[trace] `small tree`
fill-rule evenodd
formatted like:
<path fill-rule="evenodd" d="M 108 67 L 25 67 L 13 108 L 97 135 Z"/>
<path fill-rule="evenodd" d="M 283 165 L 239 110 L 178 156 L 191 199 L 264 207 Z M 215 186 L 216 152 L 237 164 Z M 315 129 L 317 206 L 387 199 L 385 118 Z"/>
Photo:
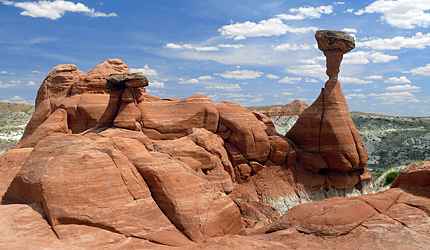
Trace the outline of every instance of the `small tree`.
<path fill-rule="evenodd" d="M 396 172 L 391 172 L 387 174 L 386 177 L 385 182 L 385 186 L 386 186 L 392 183 L 397 176 L 399 174 Z"/>

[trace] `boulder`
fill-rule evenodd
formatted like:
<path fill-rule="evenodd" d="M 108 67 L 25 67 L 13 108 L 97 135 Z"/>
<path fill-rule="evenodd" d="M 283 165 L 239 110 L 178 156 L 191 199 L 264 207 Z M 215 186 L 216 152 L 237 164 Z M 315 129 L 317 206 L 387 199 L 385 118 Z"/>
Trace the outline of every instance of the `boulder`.
<path fill-rule="evenodd" d="M 265 131 L 266 129 L 266 125 L 255 117 L 252 112 L 248 110 L 236 103 L 223 101 L 215 105 L 220 115 L 220 125 L 223 125 L 231 131 L 231 136 L 226 140 L 236 147 L 249 160 L 254 160 L 262 163 L 267 160 L 270 150 L 270 143 L 267 135 Z"/>
<path fill-rule="evenodd" d="M 234 234 L 243 228 L 239 210 L 231 199 L 212 185 L 209 181 L 202 177 L 188 166 L 166 154 L 158 152 L 148 152 L 142 147 L 138 148 L 139 144 L 130 144 L 123 141 L 121 145 L 126 155 L 136 167 L 145 180 L 151 190 L 152 195 L 160 208 L 173 224 L 190 239 L 197 242 L 202 242 L 206 237 L 221 236 L 227 234 Z M 119 145 L 120 139 L 116 139 L 116 143 Z"/>
<path fill-rule="evenodd" d="M 168 245 L 180 246 L 188 243 L 187 239 L 176 228 L 162 212 L 152 198 L 150 190 L 137 170 L 124 154 L 112 143 L 112 139 L 99 136 L 96 140 L 80 135 L 53 134 L 39 141 L 27 160 L 11 184 L 3 198 L 4 202 L 30 204 L 38 202 L 42 204 L 48 221 L 55 231 L 57 226 L 70 224 L 85 225 Z M 132 139 L 123 139 L 130 144 L 134 143 L 146 148 L 139 141 Z M 75 233 L 70 229 L 69 235 Z"/>
<path fill-rule="evenodd" d="M 204 128 L 213 133 L 217 130 L 219 117 L 218 111 L 213 103 L 205 96 L 200 94 L 181 99 L 175 100 L 143 101 L 137 104 L 139 110 L 141 115 L 136 122 L 140 122 L 142 130 L 149 138 L 156 140 L 163 140 L 182 137 L 187 135 L 189 130 L 193 128 Z M 116 119 L 120 120 L 121 114 L 120 111 Z M 133 115 L 136 114 L 136 118 L 138 114 L 134 112 Z M 121 125 L 117 124 L 119 128 Z"/>
<path fill-rule="evenodd" d="M 420 162 L 414 163 L 402 170 L 392 183 L 391 188 L 395 188 L 398 187 L 407 190 L 411 192 L 418 192 L 421 190 L 430 189 L 430 161 Z M 430 197 L 430 194 L 427 196 Z"/>
<path fill-rule="evenodd" d="M 0 155 L 0 197 L 3 197 L 3 196 L 14 178 L 19 171 L 33 149 L 34 148 L 21 148 L 19 149 L 11 149 L 7 151 Z"/>
<path fill-rule="evenodd" d="M 107 77 L 106 78 L 107 83 L 106 84 L 106 88 L 113 90 L 118 90 L 125 89 L 128 87 L 133 87 L 135 88 L 140 87 L 144 87 L 148 86 L 149 82 L 147 77 L 141 73 L 139 72 L 140 73 L 135 73 L 111 74 Z"/>

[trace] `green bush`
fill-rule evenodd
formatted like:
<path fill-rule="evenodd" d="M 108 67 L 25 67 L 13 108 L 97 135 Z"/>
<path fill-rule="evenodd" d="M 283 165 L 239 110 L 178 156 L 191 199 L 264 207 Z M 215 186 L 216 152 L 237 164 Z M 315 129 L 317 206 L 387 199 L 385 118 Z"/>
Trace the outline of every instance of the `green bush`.
<path fill-rule="evenodd" d="M 386 186 L 392 183 L 397 176 L 399 174 L 396 172 L 391 172 L 387 174 L 386 177 L 385 182 L 385 186 Z"/>

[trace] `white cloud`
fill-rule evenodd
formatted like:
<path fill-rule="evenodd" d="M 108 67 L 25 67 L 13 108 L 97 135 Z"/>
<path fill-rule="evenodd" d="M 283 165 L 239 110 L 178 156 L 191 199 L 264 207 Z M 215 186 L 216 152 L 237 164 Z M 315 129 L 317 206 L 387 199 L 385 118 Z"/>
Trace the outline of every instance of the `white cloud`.
<path fill-rule="evenodd" d="M 156 71 L 157 70 L 152 69 L 151 70 L 147 64 L 145 64 L 143 68 L 139 68 L 135 69 L 134 68 L 130 68 L 130 72 L 134 73 L 139 72 L 140 72 L 147 76 L 154 76 L 158 75 Z"/>
<path fill-rule="evenodd" d="M 3 74 L 7 74 L 9 72 L 5 71 L 1 71 L 0 73 Z"/>
<path fill-rule="evenodd" d="M 232 48 L 237 49 L 241 48 L 246 47 L 245 45 L 241 44 L 221 44 L 213 46 L 194 46 L 190 44 L 181 44 L 169 43 L 163 46 L 166 48 L 173 49 L 189 49 L 199 51 L 219 51 L 219 48 Z"/>
<path fill-rule="evenodd" d="M 164 82 L 160 82 L 156 80 L 152 81 L 149 82 L 149 87 L 159 88 L 163 88 L 165 87 Z"/>
<path fill-rule="evenodd" d="M 219 49 L 219 48 L 214 46 L 211 46 L 207 47 L 195 47 L 194 49 L 197 51 L 218 51 Z"/>
<path fill-rule="evenodd" d="M 382 76 L 377 75 L 373 75 L 373 76 L 364 77 L 364 79 L 369 79 L 378 80 L 382 80 Z"/>
<path fill-rule="evenodd" d="M 294 95 L 294 93 L 288 92 L 284 92 L 281 94 L 286 95 Z"/>
<path fill-rule="evenodd" d="M 221 44 L 216 46 L 219 46 L 217 47 L 224 48 L 231 48 L 238 49 L 246 46 L 242 44 Z"/>
<path fill-rule="evenodd" d="M 209 80 L 213 79 L 212 76 L 207 75 L 205 76 L 201 76 L 196 79 L 200 80 Z"/>
<path fill-rule="evenodd" d="M 26 99 L 24 98 L 19 96 L 15 96 L 11 98 L 10 97 L 9 101 L 22 101 Z"/>
<path fill-rule="evenodd" d="M 377 0 L 363 9 L 356 12 L 355 14 L 360 15 L 364 13 L 382 13 L 381 20 L 385 21 L 389 24 L 394 27 L 406 29 L 412 29 L 416 27 L 422 27 L 426 28 L 430 26 L 430 13 L 427 12 L 430 10 L 430 2 L 427 0 L 399 0 L 395 1 L 391 0 Z"/>
<path fill-rule="evenodd" d="M 399 77 L 401 78 L 393 77 L 392 77 L 384 81 L 386 83 L 402 84 L 403 83 L 411 83 L 411 81 L 404 76 Z"/>
<path fill-rule="evenodd" d="M 48 18 L 54 20 L 61 18 L 66 12 L 80 12 L 85 14 L 91 17 L 117 17 L 117 15 L 113 12 L 109 14 L 99 12 L 92 9 L 88 7 L 81 3 L 76 4 L 72 2 L 63 0 L 47 1 L 42 0 L 37 2 L 17 2 L 4 0 L 0 0 L 4 5 L 10 5 L 25 10 L 19 14 L 24 16 L 28 16 L 37 18 L 39 17 Z"/>
<path fill-rule="evenodd" d="M 280 14 L 276 16 L 284 20 L 302 20 L 308 18 L 314 19 L 315 18 L 320 18 L 322 13 L 323 14 L 331 14 L 333 11 L 333 7 L 330 5 L 326 6 L 312 7 L 305 7 L 293 8 L 288 11 L 294 15 L 288 14 Z"/>
<path fill-rule="evenodd" d="M 416 90 L 420 90 L 420 87 L 416 86 L 412 86 L 408 84 L 404 85 L 400 85 L 392 86 L 385 88 L 388 90 L 395 91 L 399 91 Z"/>
<path fill-rule="evenodd" d="M 29 86 L 34 86 L 37 84 L 35 82 L 30 80 L 26 85 Z"/>
<path fill-rule="evenodd" d="M 341 30 L 348 33 L 357 33 L 357 30 L 354 28 L 345 28 Z"/>
<path fill-rule="evenodd" d="M 291 50 L 295 51 L 300 50 L 308 50 L 312 48 L 310 45 L 306 44 L 298 44 L 300 45 L 285 43 L 280 45 L 274 46 L 273 45 L 274 50 L 281 51 L 286 51 Z"/>
<path fill-rule="evenodd" d="M 309 78 L 306 78 L 305 82 L 309 82 L 314 83 L 319 82 L 315 79 Z"/>
<path fill-rule="evenodd" d="M 219 89 L 229 91 L 239 91 L 241 90 L 241 86 L 240 88 L 239 84 L 229 84 L 225 85 L 220 85 L 210 86 L 206 86 L 205 89 Z"/>
<path fill-rule="evenodd" d="M 270 79 L 279 79 L 280 77 L 276 75 L 270 74 L 266 74 L 266 77 Z"/>
<path fill-rule="evenodd" d="M 413 69 L 409 71 L 409 73 L 416 74 L 418 74 L 426 76 L 430 76 L 430 64 L 425 65 L 427 66 L 422 67 L 418 67 Z"/>
<path fill-rule="evenodd" d="M 36 70 L 30 72 L 33 73 L 37 74 L 42 73 L 40 71 Z"/>
<path fill-rule="evenodd" d="M 318 29 L 314 27 L 296 28 L 283 23 L 282 18 L 277 17 L 263 20 L 258 23 L 247 21 L 243 23 L 238 22 L 234 24 L 226 25 L 218 29 L 222 36 L 229 38 L 233 38 L 236 40 L 242 40 L 248 37 L 274 36 L 284 35 L 288 32 L 293 33 L 301 33 L 314 32 Z"/>
<path fill-rule="evenodd" d="M 363 90 L 361 89 L 353 89 L 354 92 L 361 92 Z"/>
<path fill-rule="evenodd" d="M 375 38 L 361 42 L 356 42 L 356 47 L 364 47 L 373 49 L 378 50 L 399 50 L 403 48 L 412 48 L 423 49 L 430 45 L 430 33 L 424 34 L 420 32 L 416 32 L 415 36 L 410 37 L 398 36 L 397 37 L 384 39 L 380 38 Z"/>
<path fill-rule="evenodd" d="M 197 79 L 192 79 L 185 81 L 184 79 L 180 78 L 179 81 L 180 79 L 179 83 L 182 84 L 195 84 L 199 83 L 199 80 Z"/>
<path fill-rule="evenodd" d="M 355 10 L 351 8 L 349 9 L 348 9 L 344 12 L 347 13 L 351 13 Z"/>
<path fill-rule="evenodd" d="M 384 54 L 380 52 L 372 52 L 358 51 L 356 52 L 352 52 L 344 55 L 344 58 L 343 63 L 350 64 L 365 64 L 370 63 L 371 60 L 374 63 L 385 63 L 393 60 L 397 60 L 398 58 L 397 56 L 393 56 Z"/>
<path fill-rule="evenodd" d="M 306 65 L 302 65 L 290 67 L 289 69 L 286 69 L 287 72 L 299 75 L 307 76 L 311 76 L 320 78 L 324 78 L 325 74 L 326 68 L 318 64 L 310 64 Z"/>
<path fill-rule="evenodd" d="M 347 83 L 364 84 L 373 83 L 373 81 L 365 80 L 354 77 L 345 77 L 339 76 L 339 81 L 342 83 Z"/>
<path fill-rule="evenodd" d="M 259 97 L 256 98 L 250 101 L 251 102 L 262 102 L 263 100 L 263 98 Z"/>
<path fill-rule="evenodd" d="M 224 78 L 225 78 L 232 79 L 230 78 L 239 79 L 253 79 L 259 77 L 264 73 L 258 71 L 246 70 L 238 70 L 234 71 L 227 71 L 223 73 L 215 73 L 215 75 L 218 75 Z"/>
<path fill-rule="evenodd" d="M 289 83 L 294 84 L 301 80 L 301 78 L 295 78 L 286 77 L 282 78 L 282 79 L 277 82 L 279 83 Z"/>
<path fill-rule="evenodd" d="M 354 97 L 361 99 L 366 98 L 366 95 L 362 94 L 349 94 L 344 97 L 347 99 L 352 99 Z"/>
<path fill-rule="evenodd" d="M 406 92 L 400 92 L 384 93 L 377 95 L 376 94 L 372 96 L 377 96 L 376 100 L 377 99 L 381 100 L 384 102 L 380 104 L 389 104 L 400 103 L 415 102 L 419 102 L 415 97 L 414 95 L 409 92 L 405 91 Z"/>
<path fill-rule="evenodd" d="M 0 81 L 0 88 L 10 88 L 16 86 L 16 83 L 8 84 L 5 83 L 5 84 Z"/>
<path fill-rule="evenodd" d="M 8 82 L 12 82 L 10 83 L 17 85 L 15 84 L 20 84 L 23 82 L 20 80 L 12 80 Z"/>

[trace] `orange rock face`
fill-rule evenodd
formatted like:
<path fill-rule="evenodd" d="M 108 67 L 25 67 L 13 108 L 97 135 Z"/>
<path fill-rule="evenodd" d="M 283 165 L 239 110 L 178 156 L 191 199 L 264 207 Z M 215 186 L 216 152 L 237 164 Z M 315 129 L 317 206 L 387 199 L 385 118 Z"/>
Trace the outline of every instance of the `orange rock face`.
<path fill-rule="evenodd" d="M 302 113 L 296 123 L 286 135 L 289 138 L 298 146 L 309 153 L 321 155 L 328 165 L 315 166 L 312 170 L 317 171 L 324 168 L 346 172 L 364 168 L 367 164 L 368 156 L 360 136 L 350 116 L 348 107 L 339 82 L 336 80 L 328 80 L 320 95 L 312 105 Z"/>

